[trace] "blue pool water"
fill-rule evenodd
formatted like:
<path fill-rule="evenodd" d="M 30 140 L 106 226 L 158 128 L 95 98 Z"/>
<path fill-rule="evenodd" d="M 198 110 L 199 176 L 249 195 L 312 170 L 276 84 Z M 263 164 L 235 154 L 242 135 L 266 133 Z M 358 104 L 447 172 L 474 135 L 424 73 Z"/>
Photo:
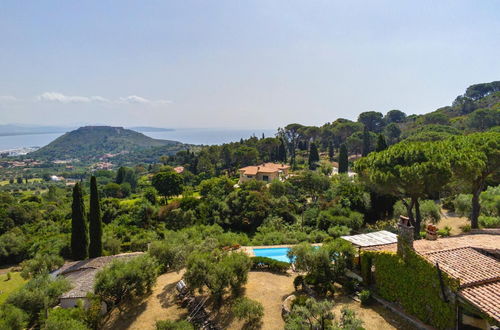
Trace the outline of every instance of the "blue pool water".
<path fill-rule="evenodd" d="M 266 257 L 285 262 L 290 262 L 290 260 L 287 256 L 287 254 L 290 249 L 288 248 L 253 248 L 253 251 L 255 256 Z"/>

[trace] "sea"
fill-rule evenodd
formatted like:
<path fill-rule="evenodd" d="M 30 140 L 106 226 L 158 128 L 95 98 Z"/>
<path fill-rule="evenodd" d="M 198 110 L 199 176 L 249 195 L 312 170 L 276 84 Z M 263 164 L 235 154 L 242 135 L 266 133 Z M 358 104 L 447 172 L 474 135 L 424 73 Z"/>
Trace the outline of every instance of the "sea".
<path fill-rule="evenodd" d="M 244 139 L 253 136 L 262 137 L 263 133 L 265 137 L 274 137 L 277 131 L 274 129 L 232 129 L 198 128 L 182 128 L 165 131 L 155 132 L 147 132 L 143 131 L 142 133 L 156 139 L 160 139 L 177 141 L 188 144 L 205 145 L 216 145 L 226 143 L 239 141 L 242 137 Z M 65 133 L 48 133 L 46 134 L 32 134 L 14 135 L 0 136 L 0 151 L 36 147 L 43 147 Z"/>

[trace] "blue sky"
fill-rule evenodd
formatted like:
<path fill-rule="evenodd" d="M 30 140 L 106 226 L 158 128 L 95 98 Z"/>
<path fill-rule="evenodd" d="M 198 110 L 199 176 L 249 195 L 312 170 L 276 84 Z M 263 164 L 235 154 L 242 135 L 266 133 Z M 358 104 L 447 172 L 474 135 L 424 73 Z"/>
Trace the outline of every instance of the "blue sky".
<path fill-rule="evenodd" d="M 471 84 L 500 80 L 500 2 L 495 0 L 447 1 L 348 1 L 290 0 L 240 1 L 236 0 L 120 1 L 32 1 L 2 0 L 0 6 L 0 124 L 15 123 L 69 125 L 97 123 L 128 126 L 274 128 L 295 122 L 311 125 L 320 125 L 340 117 L 355 119 L 361 111 L 400 109 L 408 113 L 424 113 L 449 104 Z"/>

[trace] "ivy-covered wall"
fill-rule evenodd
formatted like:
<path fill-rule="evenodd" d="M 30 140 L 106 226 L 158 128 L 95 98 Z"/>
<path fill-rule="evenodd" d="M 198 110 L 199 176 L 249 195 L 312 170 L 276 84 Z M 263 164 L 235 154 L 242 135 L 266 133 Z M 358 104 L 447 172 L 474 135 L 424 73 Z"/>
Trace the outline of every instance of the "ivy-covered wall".
<path fill-rule="evenodd" d="M 437 268 L 413 251 L 409 250 L 404 260 L 395 253 L 364 251 L 361 257 L 361 269 L 364 280 L 369 282 L 369 277 L 371 265 L 375 265 L 375 290 L 380 296 L 389 301 L 399 303 L 407 313 L 415 316 L 425 323 L 440 329 L 454 328 L 456 317 L 456 303 L 454 293 L 459 289 L 459 282 L 442 272 L 443 282 L 448 291 L 447 295 L 448 303 L 443 297 Z"/>

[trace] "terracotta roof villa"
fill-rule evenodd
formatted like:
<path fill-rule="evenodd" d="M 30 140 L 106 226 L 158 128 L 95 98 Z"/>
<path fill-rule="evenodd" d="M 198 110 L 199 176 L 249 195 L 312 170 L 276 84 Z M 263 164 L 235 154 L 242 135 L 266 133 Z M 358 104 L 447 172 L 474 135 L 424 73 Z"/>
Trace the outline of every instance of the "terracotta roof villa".
<path fill-rule="evenodd" d="M 289 173 L 290 166 L 282 163 L 265 163 L 255 166 L 249 166 L 239 169 L 240 175 L 239 184 L 253 179 L 270 182 L 276 179 L 283 180 L 287 178 Z"/>
<path fill-rule="evenodd" d="M 52 276 L 64 276 L 70 283 L 72 288 L 60 296 L 60 306 L 64 308 L 71 308 L 77 306 L 79 300 L 83 300 L 85 307 L 87 303 L 87 294 L 94 291 L 93 290 L 96 274 L 102 269 L 113 261 L 119 259 L 125 260 L 144 254 L 141 252 L 136 252 L 132 253 L 126 253 L 110 256 L 105 256 L 67 263 L 57 270 L 51 273 Z M 106 308 L 104 304 L 103 308 L 104 312 Z"/>
<path fill-rule="evenodd" d="M 458 280 L 459 286 L 455 293 L 456 309 L 457 313 L 456 328 L 460 329 L 469 326 L 481 329 L 497 329 L 500 324 L 500 230 L 479 230 L 466 234 L 434 240 L 418 240 L 411 243 L 414 251 L 435 267 L 437 272 L 442 271 L 452 278 Z M 398 243 L 364 247 L 362 251 L 399 252 Z M 376 281 L 376 267 L 372 269 Z"/>

